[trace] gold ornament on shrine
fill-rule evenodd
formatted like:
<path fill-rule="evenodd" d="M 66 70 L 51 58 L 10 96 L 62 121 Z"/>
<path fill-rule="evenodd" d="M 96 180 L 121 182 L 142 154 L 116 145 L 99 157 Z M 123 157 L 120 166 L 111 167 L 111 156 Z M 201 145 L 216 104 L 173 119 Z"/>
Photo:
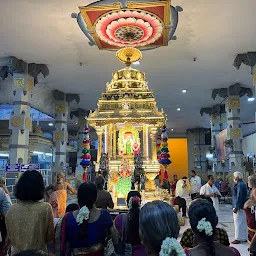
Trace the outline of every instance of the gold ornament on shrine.
<path fill-rule="evenodd" d="M 234 139 L 240 139 L 242 135 L 241 130 L 242 129 L 237 128 L 239 129 L 232 129 L 231 132 L 231 138 Z"/>
<path fill-rule="evenodd" d="M 14 127 L 19 127 L 22 123 L 22 121 L 20 117 L 18 116 L 14 116 L 11 120 L 11 125 Z"/>
<path fill-rule="evenodd" d="M 139 61 L 142 57 L 142 55 L 141 51 L 135 48 L 131 47 L 126 47 L 124 48 L 123 48 L 118 51 L 117 51 L 116 55 L 119 60 L 124 63 L 128 66 L 132 65 L 131 64 L 131 63 Z"/>

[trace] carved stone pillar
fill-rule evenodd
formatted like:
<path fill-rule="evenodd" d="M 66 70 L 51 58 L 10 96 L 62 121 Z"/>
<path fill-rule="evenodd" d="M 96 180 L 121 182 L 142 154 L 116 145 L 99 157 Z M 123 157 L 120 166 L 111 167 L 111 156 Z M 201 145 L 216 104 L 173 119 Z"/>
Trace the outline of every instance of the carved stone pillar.
<path fill-rule="evenodd" d="M 117 155 L 117 144 L 116 129 L 116 124 L 113 124 L 113 159 L 116 159 Z"/>
<path fill-rule="evenodd" d="M 10 145 L 10 164 L 15 164 L 19 163 L 28 164 L 28 156 L 29 136 L 32 126 L 32 120 L 30 114 L 32 93 L 34 86 L 34 79 L 30 75 L 26 74 L 14 73 L 13 76 L 13 91 L 14 99 L 13 103 L 14 107 L 10 118 L 9 125 L 9 129 L 11 130 Z"/>
<path fill-rule="evenodd" d="M 107 152 L 110 160 L 111 159 L 113 158 L 113 124 L 109 124 L 107 127 L 107 132 L 106 136 L 107 140 Z"/>
<path fill-rule="evenodd" d="M 214 99 L 218 96 L 227 99 L 225 104 L 227 119 L 228 139 L 228 143 L 230 148 L 229 161 L 229 166 L 233 172 L 234 171 L 241 170 L 242 166 L 241 166 L 243 154 L 242 149 L 242 133 L 240 119 L 240 97 L 246 95 L 251 98 L 253 94 L 251 88 L 247 88 L 241 87 L 239 83 L 235 83 L 237 84 L 232 85 L 227 88 L 214 89 L 212 92 L 212 98 Z M 239 68 L 242 62 L 238 65 L 236 59 L 234 65 Z"/>
<path fill-rule="evenodd" d="M 253 87 L 252 85 L 253 91 L 247 88 L 246 95 L 247 93 L 248 97 L 255 97 L 256 93 L 256 52 L 248 52 L 246 53 L 238 54 L 235 59 L 233 64 L 238 70 L 243 62 L 244 66 L 245 65 L 249 66 L 251 68 L 251 72 L 253 76 L 252 78 L 253 80 Z M 255 121 L 256 119 L 256 112 L 255 114 Z M 254 168 L 254 171 L 256 171 L 256 168 Z"/>
<path fill-rule="evenodd" d="M 152 156 L 152 161 L 157 161 L 157 155 L 156 140 L 157 129 L 156 127 L 152 127 L 150 133 L 151 140 Z"/>
<path fill-rule="evenodd" d="M 232 171 L 240 171 L 242 166 L 243 153 L 242 148 L 242 133 L 240 115 L 240 96 L 238 95 L 229 95 L 229 96 L 226 102 L 227 123 L 228 135 L 228 139 L 232 141 L 231 150 L 229 157 L 229 167 L 231 167 Z"/>
<path fill-rule="evenodd" d="M 63 92 L 55 90 L 54 92 L 53 90 L 53 96 L 55 100 L 55 130 L 54 134 L 55 150 L 55 163 L 53 167 L 53 172 L 59 172 L 65 170 L 67 165 L 66 161 L 67 159 L 67 150 L 66 152 L 68 138 L 67 123 L 68 116 L 69 112 L 69 103 L 75 99 L 78 104 L 80 99 L 78 95 L 72 94 L 64 94 Z"/>
<path fill-rule="evenodd" d="M 39 83 L 37 77 L 41 72 L 44 77 L 49 76 L 49 71 L 48 67 L 44 64 L 27 63 L 15 57 L 9 57 L 6 61 L 7 65 L 0 68 L 0 76 L 3 80 L 7 78 L 9 74 L 13 75 L 13 90 L 14 100 L 13 98 L 14 109 L 12 113 L 10 118 L 9 127 L 11 131 L 10 144 L 10 163 L 15 164 L 19 163 L 28 164 L 28 155 L 29 133 L 32 126 L 32 122 L 30 114 L 32 92 L 35 84 Z"/>
<path fill-rule="evenodd" d="M 102 152 L 102 140 L 103 128 L 101 127 L 96 127 L 96 131 L 98 138 L 98 146 L 97 159 L 98 164 L 100 161 L 101 156 Z"/>
<path fill-rule="evenodd" d="M 206 108 L 201 108 L 200 112 L 201 116 L 204 114 L 204 113 L 209 115 L 210 116 L 211 134 L 211 145 L 212 147 L 216 147 L 216 140 L 215 138 L 218 133 L 223 130 L 223 129 L 226 125 L 223 124 L 224 120 L 226 123 L 226 119 L 224 119 L 225 115 L 225 105 L 219 105 L 219 104 L 212 107 Z"/>
<path fill-rule="evenodd" d="M 67 151 L 66 153 L 68 136 L 67 125 L 67 121 L 69 110 L 69 106 L 65 99 L 63 94 L 63 100 L 56 100 L 55 103 L 55 130 L 54 134 L 55 150 L 55 166 L 54 171 L 59 172 L 65 170 L 67 164 L 66 161 L 66 157 Z"/>
<path fill-rule="evenodd" d="M 143 158 L 144 160 L 148 159 L 148 128 L 147 124 L 143 124 Z"/>
<path fill-rule="evenodd" d="M 82 166 L 80 165 L 82 152 L 83 148 L 84 133 L 84 129 L 86 125 L 88 122 L 86 118 L 89 114 L 89 111 L 79 108 L 75 111 L 71 111 L 70 113 L 70 117 L 72 120 L 74 115 L 75 116 L 78 118 L 78 137 L 77 146 L 78 144 L 77 153 L 77 160 L 76 173 L 76 177 L 80 176 L 79 177 L 78 179 L 82 181 L 82 178 L 84 170 Z"/>

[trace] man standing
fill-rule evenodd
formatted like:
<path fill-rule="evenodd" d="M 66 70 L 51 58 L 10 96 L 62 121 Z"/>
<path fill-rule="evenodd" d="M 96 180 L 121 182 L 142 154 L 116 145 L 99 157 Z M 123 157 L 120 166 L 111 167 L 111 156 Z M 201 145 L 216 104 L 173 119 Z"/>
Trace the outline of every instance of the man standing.
<path fill-rule="evenodd" d="M 221 196 L 221 194 L 218 189 L 214 184 L 214 179 L 213 175 L 208 175 L 207 178 L 208 178 L 208 182 L 203 186 L 201 187 L 200 191 L 200 195 L 203 195 L 211 198 L 213 202 L 213 205 L 216 211 L 217 217 L 219 214 L 219 201 L 218 196 Z"/>
<path fill-rule="evenodd" d="M 201 178 L 198 176 L 197 175 L 195 171 L 193 169 L 191 172 L 191 176 L 192 176 L 190 180 L 191 190 L 191 198 L 193 201 L 195 197 L 199 194 L 201 186 Z"/>
<path fill-rule="evenodd" d="M 175 193 L 177 202 L 179 207 L 179 210 L 182 209 L 182 216 L 185 217 L 186 217 L 186 206 L 187 188 L 187 177 L 183 177 L 182 179 L 177 182 L 176 187 Z"/>
<path fill-rule="evenodd" d="M 246 185 L 242 180 L 243 176 L 241 172 L 234 172 L 234 180 L 236 184 L 235 184 L 232 198 L 233 208 L 233 214 L 235 230 L 235 240 L 231 243 L 234 244 L 238 244 L 241 242 L 246 242 L 248 237 L 248 232 L 246 219 L 246 215 L 243 209 L 245 203 L 247 199 L 247 189 Z"/>
<path fill-rule="evenodd" d="M 95 205 L 97 208 L 104 209 L 109 209 L 107 208 L 113 209 L 114 207 L 114 205 L 111 194 L 107 191 L 103 189 L 104 187 L 105 181 L 103 177 L 104 176 L 98 176 L 95 181 L 95 183 L 97 187 L 98 194 L 97 199 Z"/>

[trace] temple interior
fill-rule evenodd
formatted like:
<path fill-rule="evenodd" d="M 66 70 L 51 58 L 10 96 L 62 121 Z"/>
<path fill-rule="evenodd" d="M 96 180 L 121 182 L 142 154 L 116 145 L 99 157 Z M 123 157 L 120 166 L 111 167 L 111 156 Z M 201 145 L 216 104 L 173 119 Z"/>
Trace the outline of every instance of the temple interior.
<path fill-rule="evenodd" d="M 124 198 L 132 183 L 142 187 L 148 200 L 159 197 L 155 182 L 157 175 L 162 180 L 171 180 L 175 174 L 180 178 L 188 175 L 193 168 L 204 180 L 209 173 L 213 173 L 218 179 L 225 178 L 230 179 L 234 171 L 241 170 L 248 176 L 256 170 L 256 137 L 255 114 L 256 54 L 252 15 L 256 2 L 252 0 L 246 0 L 247 4 L 237 1 L 197 1 L 164 0 L 118 1 L 111 0 L 99 1 L 42 1 L 14 0 L 1 2 L 0 87 L 0 173 L 5 179 L 10 193 L 21 173 L 30 169 L 37 169 L 42 172 L 46 185 L 53 182 L 57 172 L 65 171 L 67 180 L 75 187 L 86 178 L 91 180 L 91 165 L 96 175 L 104 173 L 108 188 L 115 198 Z M 19 19 L 9 19 L 10 12 Z M 139 170 L 139 185 L 135 174 Z"/>

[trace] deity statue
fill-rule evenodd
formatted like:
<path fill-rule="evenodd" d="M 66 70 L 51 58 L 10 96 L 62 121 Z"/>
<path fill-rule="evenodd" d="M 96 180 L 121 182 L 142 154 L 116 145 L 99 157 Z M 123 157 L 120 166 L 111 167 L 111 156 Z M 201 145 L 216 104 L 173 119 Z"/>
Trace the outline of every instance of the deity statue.
<path fill-rule="evenodd" d="M 140 154 L 140 148 L 137 142 L 134 142 L 133 149 L 133 151 L 134 155 L 139 154 Z"/>
<path fill-rule="evenodd" d="M 133 152 L 132 147 L 132 141 L 130 137 L 128 137 L 126 141 L 125 152 L 126 150 L 126 155 L 132 155 Z"/>
<path fill-rule="evenodd" d="M 125 156 L 132 156 L 132 155 L 140 153 L 140 140 L 138 130 L 135 128 L 134 128 L 132 124 L 126 124 L 124 127 L 119 130 L 119 136 L 118 140 L 119 150 L 119 154 Z"/>

